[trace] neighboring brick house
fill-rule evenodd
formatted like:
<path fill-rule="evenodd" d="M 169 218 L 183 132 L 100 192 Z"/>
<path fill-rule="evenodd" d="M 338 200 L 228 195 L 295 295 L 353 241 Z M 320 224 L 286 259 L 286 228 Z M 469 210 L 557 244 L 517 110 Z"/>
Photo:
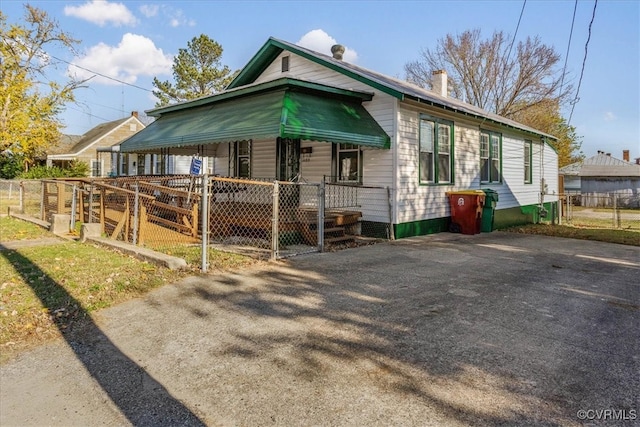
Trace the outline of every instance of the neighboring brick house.
<path fill-rule="evenodd" d="M 118 147 L 120 143 L 145 127 L 138 117 L 138 113 L 134 111 L 129 117 L 101 124 L 93 128 L 80 137 L 74 145 L 63 152 L 59 152 L 54 154 L 48 154 L 46 160 L 48 166 L 55 166 L 64 167 L 73 161 L 81 161 L 87 163 L 90 168 L 90 176 L 95 177 L 105 176 L 117 172 Z"/>

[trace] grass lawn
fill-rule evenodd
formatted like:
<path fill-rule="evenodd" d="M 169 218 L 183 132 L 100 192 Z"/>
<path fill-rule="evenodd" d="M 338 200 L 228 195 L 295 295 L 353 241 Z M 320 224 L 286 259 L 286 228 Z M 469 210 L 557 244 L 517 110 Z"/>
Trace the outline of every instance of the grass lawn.
<path fill-rule="evenodd" d="M 10 217 L 6 216 L 0 218 L 0 242 L 4 242 L 18 240 L 25 240 L 50 237 L 54 236 L 49 231 L 33 224 Z"/>
<path fill-rule="evenodd" d="M 5 362 L 22 350 L 57 337 L 74 324 L 93 312 L 143 295 L 153 289 L 177 281 L 188 274 L 198 274 L 199 262 L 199 248 L 172 247 L 173 256 L 186 256 L 188 262 L 193 264 L 191 270 L 173 271 L 97 245 L 69 241 L 58 244 L 0 251 L 0 363 Z M 48 232 L 35 225 L 4 216 L 0 221 L 0 242 L 53 236 Z M 212 271 L 238 268 L 255 263 L 253 259 L 243 256 L 212 251 L 210 262 Z"/>
<path fill-rule="evenodd" d="M 521 226 L 512 227 L 502 230 L 519 233 L 543 235 L 568 238 L 591 240 L 629 245 L 640 246 L 640 232 L 636 231 L 615 229 L 593 228 L 582 228 L 573 226 L 561 225 L 535 224 L 529 224 Z"/>

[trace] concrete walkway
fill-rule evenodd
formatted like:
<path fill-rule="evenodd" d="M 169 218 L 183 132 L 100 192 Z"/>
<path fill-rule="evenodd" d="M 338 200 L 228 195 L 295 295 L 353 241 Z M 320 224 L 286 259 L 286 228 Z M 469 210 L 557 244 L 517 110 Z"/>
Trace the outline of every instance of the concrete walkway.
<path fill-rule="evenodd" d="M 66 339 L 26 353 L 0 368 L 0 425 L 121 425 L 336 426 L 637 425 L 640 378 L 640 288 L 636 282 L 640 272 L 640 248 L 595 242 L 495 232 L 473 236 L 445 234 L 294 258 L 255 269 L 210 276 L 198 276 L 159 289 L 144 297 L 101 312 L 84 330 L 66 335 Z M 617 419 L 602 420 L 603 410 Z"/>

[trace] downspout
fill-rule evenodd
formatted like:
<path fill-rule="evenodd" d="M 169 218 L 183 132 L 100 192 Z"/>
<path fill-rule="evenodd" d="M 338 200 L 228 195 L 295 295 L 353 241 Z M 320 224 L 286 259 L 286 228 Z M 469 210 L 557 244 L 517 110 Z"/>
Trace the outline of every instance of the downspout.
<path fill-rule="evenodd" d="M 391 149 L 393 150 L 392 157 L 392 187 L 390 188 L 388 198 L 391 205 L 389 210 L 390 214 L 390 237 L 395 241 L 395 232 L 394 227 L 397 222 L 396 214 L 398 193 L 397 189 L 399 188 L 398 181 L 398 124 L 400 119 L 399 116 L 399 100 L 394 98 L 394 105 L 393 136 L 391 141 L 392 145 Z"/>
<path fill-rule="evenodd" d="M 544 206 L 544 197 L 546 193 L 546 183 L 544 167 L 544 153 L 546 138 L 541 136 L 540 159 L 540 190 L 539 205 L 537 223 L 540 223 L 542 217 L 546 217 L 546 212 Z"/>

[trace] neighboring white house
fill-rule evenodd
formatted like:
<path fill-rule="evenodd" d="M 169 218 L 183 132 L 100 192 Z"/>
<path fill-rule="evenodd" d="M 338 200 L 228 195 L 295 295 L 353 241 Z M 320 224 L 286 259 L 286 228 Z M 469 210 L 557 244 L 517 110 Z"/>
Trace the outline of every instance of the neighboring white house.
<path fill-rule="evenodd" d="M 392 196 L 392 221 L 396 238 L 447 231 L 450 213 L 447 191 L 466 189 L 493 189 L 500 195 L 494 220 L 497 226 L 539 221 L 541 211 L 549 211 L 558 201 L 558 156 L 550 144 L 554 137 L 448 96 L 446 73 L 435 74 L 434 92 L 345 62 L 338 53 L 332 57 L 270 37 L 223 93 L 148 111 L 157 121 L 121 144 L 121 152 L 163 155 L 197 155 L 209 158 L 208 172 L 226 176 L 288 180 L 299 177 L 309 182 L 332 181 L 357 185 L 390 187 Z"/>
<path fill-rule="evenodd" d="M 121 142 L 145 127 L 143 123 L 139 120 L 137 112 L 132 112 L 131 116 L 117 120 L 99 124 L 78 138 L 73 146 L 67 148 L 61 152 L 47 155 L 46 162 L 47 166 L 55 166 L 64 167 L 73 161 L 79 161 L 87 163 L 90 168 L 90 177 L 101 177 L 115 174 L 118 166 L 117 151 Z M 105 155 L 100 153 L 110 153 Z"/>
<path fill-rule="evenodd" d="M 612 194 L 634 198 L 637 206 L 640 195 L 640 165 L 629 162 L 629 150 L 624 150 L 623 155 L 624 161 L 614 157 L 600 150 L 596 155 L 575 163 L 560 168 L 559 173 L 563 178 L 564 184 L 564 192 L 568 194 L 580 194 L 595 197 L 607 197 Z"/>

